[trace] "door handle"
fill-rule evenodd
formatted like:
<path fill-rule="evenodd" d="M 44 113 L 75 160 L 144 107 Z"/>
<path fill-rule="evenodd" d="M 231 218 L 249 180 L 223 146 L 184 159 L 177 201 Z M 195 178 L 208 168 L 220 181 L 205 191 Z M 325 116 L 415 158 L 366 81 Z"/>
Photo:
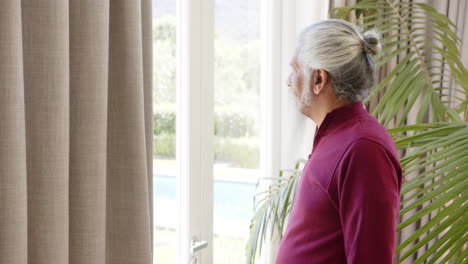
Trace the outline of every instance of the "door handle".
<path fill-rule="evenodd" d="M 199 241 L 195 236 L 192 240 L 191 245 L 191 254 L 195 254 L 194 253 L 207 247 L 208 246 L 208 242 L 206 241 Z"/>

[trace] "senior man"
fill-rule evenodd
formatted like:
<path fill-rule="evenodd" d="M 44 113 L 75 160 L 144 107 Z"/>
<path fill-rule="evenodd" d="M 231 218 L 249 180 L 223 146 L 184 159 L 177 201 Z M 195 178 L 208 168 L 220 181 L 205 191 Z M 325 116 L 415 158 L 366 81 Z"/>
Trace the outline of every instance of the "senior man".
<path fill-rule="evenodd" d="M 281 243 L 276 264 L 393 264 L 397 218 L 402 178 L 402 174 L 394 144 L 391 137 L 378 121 L 367 112 L 361 102 L 375 84 L 375 67 L 371 56 L 377 54 L 381 49 L 379 33 L 372 31 L 361 34 L 356 26 L 344 20 L 329 19 L 309 26 L 301 33 L 295 54 L 291 62 L 292 72 L 288 80 L 288 84 L 295 94 L 301 112 L 315 122 L 317 126 L 311 154 L 301 176 L 287 230 Z"/>

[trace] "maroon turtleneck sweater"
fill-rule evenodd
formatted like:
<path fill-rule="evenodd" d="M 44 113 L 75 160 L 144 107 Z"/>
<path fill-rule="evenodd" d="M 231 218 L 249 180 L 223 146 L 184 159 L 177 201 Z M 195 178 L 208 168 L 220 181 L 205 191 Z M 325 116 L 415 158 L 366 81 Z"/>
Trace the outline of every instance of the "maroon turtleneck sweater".
<path fill-rule="evenodd" d="M 362 103 L 358 102 L 336 109 L 328 114 L 316 132 L 312 153 L 303 171 L 298 187 L 292 211 L 284 238 L 281 243 L 276 264 L 393 264 L 397 217 L 399 209 L 399 196 L 401 188 L 402 174 L 394 144 L 390 135 L 363 107 Z"/>

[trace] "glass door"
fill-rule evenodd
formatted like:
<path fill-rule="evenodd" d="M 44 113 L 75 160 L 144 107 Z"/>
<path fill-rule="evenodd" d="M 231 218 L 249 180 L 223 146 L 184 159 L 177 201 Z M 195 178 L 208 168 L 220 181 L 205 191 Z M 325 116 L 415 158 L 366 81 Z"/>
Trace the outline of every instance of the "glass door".
<path fill-rule="evenodd" d="M 155 143 L 154 150 L 154 263 L 170 264 L 175 263 L 218 264 L 245 263 L 245 246 L 249 232 L 249 225 L 253 212 L 253 199 L 256 183 L 265 167 L 261 165 L 262 131 L 264 110 L 261 106 L 260 72 L 261 46 L 260 32 L 261 27 L 260 0 L 153 0 L 153 57 Z"/>
<path fill-rule="evenodd" d="M 249 232 L 250 219 L 253 215 L 253 197 L 255 193 L 256 183 L 260 176 L 261 122 L 260 87 L 260 46 L 261 42 L 260 35 L 261 22 L 260 17 L 260 0 L 215 0 L 214 17 L 214 146 L 213 186 L 214 190 L 214 224 L 213 228 L 214 234 L 213 242 L 214 264 L 232 264 L 245 263 L 245 248 Z"/>
<path fill-rule="evenodd" d="M 212 263 L 213 175 L 213 27 L 213 0 L 153 0 L 153 89 L 154 117 L 154 169 L 153 173 L 154 191 L 153 201 L 154 237 L 153 243 L 154 249 L 153 263 L 160 264 Z"/>

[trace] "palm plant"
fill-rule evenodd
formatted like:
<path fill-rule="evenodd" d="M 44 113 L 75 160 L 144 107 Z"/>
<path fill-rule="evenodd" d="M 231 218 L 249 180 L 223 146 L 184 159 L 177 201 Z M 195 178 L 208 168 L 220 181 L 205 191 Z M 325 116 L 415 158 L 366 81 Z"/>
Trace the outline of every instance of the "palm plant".
<path fill-rule="evenodd" d="M 402 156 L 400 161 L 405 173 L 400 212 L 401 221 L 397 227 L 398 232 L 409 230 L 417 223 L 419 228 L 400 240 L 396 250 L 399 262 L 410 259 L 415 263 L 466 263 L 468 256 L 468 193 L 464 190 L 468 190 L 468 72 L 459 59 L 460 55 L 458 47 L 460 40 L 457 35 L 455 25 L 446 16 L 439 13 L 431 6 L 419 3 L 387 0 L 363 0 L 350 7 L 332 9 L 332 16 L 350 20 L 351 17 L 364 31 L 374 27 L 383 34 L 382 43 L 383 47 L 382 54 L 375 59 L 377 69 L 392 68 L 368 97 L 366 103 L 378 101 L 372 113 L 391 133 Z M 291 211 L 297 180 L 300 174 L 299 163 L 289 176 L 283 170 L 279 176 L 268 180 L 275 182 L 265 191 L 256 195 L 255 214 L 251 222 L 251 233 L 246 249 L 248 263 L 254 263 L 264 240 L 274 238 L 281 239 L 286 219 Z M 392 67 L 391 63 L 397 59 L 399 63 Z"/>

